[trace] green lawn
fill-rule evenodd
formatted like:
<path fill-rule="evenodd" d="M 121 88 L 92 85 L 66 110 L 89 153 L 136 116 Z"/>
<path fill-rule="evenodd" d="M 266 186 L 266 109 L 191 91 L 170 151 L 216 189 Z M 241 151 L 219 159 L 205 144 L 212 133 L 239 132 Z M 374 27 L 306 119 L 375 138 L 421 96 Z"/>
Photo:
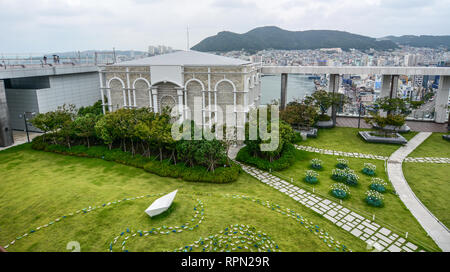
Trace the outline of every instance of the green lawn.
<path fill-rule="evenodd" d="M 393 226 L 397 229 L 409 232 L 410 235 L 430 245 L 435 245 L 433 241 L 428 237 L 420 225 L 407 209 L 401 201 L 392 191 L 392 186 L 389 182 L 388 192 L 384 193 L 385 199 L 384 198 L 385 206 L 381 208 L 372 207 L 367 205 L 364 200 L 366 192 L 369 188 L 371 178 L 361 172 L 365 162 L 369 162 L 377 166 L 376 177 L 383 178 L 387 183 L 388 181 L 384 166 L 384 161 L 378 160 L 346 158 L 349 162 L 349 167 L 357 172 L 360 178 L 359 183 L 356 187 L 350 187 L 350 198 L 343 201 L 343 205 L 363 212 L 368 217 L 374 214 L 380 225 L 386 225 L 383 222 Z M 323 169 L 318 171 L 319 175 L 319 183 L 314 186 L 314 191 L 336 201 L 340 201 L 329 193 L 331 184 L 336 183 L 331 178 L 332 171 L 337 163 L 337 156 L 324 155 L 298 151 L 297 160 L 293 166 L 286 170 L 278 172 L 288 180 L 293 177 L 293 183 L 308 189 L 312 191 L 312 186 L 304 181 L 305 171 L 310 168 L 310 159 L 317 158 L 323 161 Z"/>
<path fill-rule="evenodd" d="M 358 134 L 359 129 L 355 128 L 337 127 L 330 129 L 319 129 L 317 138 L 309 138 L 299 144 L 309 146 L 320 148 L 340 151 L 380 155 L 383 156 L 388 156 L 400 147 L 398 146 L 400 145 L 388 144 L 368 143 L 363 140 Z M 401 134 L 408 140 L 417 134 L 416 132 L 408 132 L 410 133 Z M 369 129 L 361 129 L 361 131 L 365 131 Z"/>
<path fill-rule="evenodd" d="M 450 142 L 442 138 L 443 133 L 434 133 L 427 139 L 408 156 L 410 157 L 450 157 Z"/>
<path fill-rule="evenodd" d="M 355 251 L 366 251 L 365 243 L 283 194 L 263 184 L 246 174 L 242 174 L 238 181 L 230 184 L 215 184 L 186 182 L 169 178 L 162 178 L 139 169 L 101 160 L 67 156 L 31 150 L 30 145 L 23 145 L 0 152 L 0 245 L 4 246 L 11 241 L 37 227 L 52 221 L 56 223 L 18 240 L 7 251 L 67 251 L 66 246 L 69 241 L 79 241 L 82 251 L 107 251 L 110 243 L 115 237 L 128 228 L 132 230 L 149 230 L 154 227 L 167 226 L 180 226 L 192 217 L 197 197 L 204 202 L 206 217 L 197 229 L 174 234 L 132 238 L 127 244 L 129 251 L 159 251 L 172 250 L 192 243 L 200 238 L 215 234 L 231 224 L 249 224 L 270 235 L 283 251 L 330 251 L 331 249 L 320 239 L 293 219 L 248 200 L 236 199 L 222 196 L 225 194 L 243 194 L 269 201 L 294 210 L 319 226 L 340 242 Z M 56 222 L 55 219 L 81 209 L 121 199 L 156 193 L 166 193 L 179 188 L 173 207 L 167 215 L 152 219 L 143 212 L 157 196 L 127 201 L 108 207 L 95 210 L 85 214 L 81 213 Z"/>
<path fill-rule="evenodd" d="M 403 163 L 403 173 L 410 186 L 416 195 L 427 208 L 442 222 L 450 229 L 450 212 L 449 214 L 450 200 L 449 198 L 450 190 L 449 178 L 450 174 L 450 166 L 446 164 L 416 163 Z"/>

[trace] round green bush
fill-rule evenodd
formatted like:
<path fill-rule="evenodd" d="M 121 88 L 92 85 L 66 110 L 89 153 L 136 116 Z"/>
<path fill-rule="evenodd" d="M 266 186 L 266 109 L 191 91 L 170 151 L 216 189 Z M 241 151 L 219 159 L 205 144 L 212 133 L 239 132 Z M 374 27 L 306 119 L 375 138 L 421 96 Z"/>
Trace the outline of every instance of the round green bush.
<path fill-rule="evenodd" d="M 335 189 L 331 191 L 333 196 L 340 199 L 344 199 L 347 198 L 348 194 L 343 190 L 339 189 Z"/>
<path fill-rule="evenodd" d="M 381 185 L 383 184 L 378 184 L 374 183 L 370 185 L 369 188 L 373 190 L 377 191 L 381 193 L 384 193 L 386 190 L 385 186 Z"/>
<path fill-rule="evenodd" d="M 366 196 L 365 200 L 368 205 L 375 207 L 381 207 L 384 205 L 383 200 L 383 196 L 382 194 L 378 192 L 373 190 L 370 190 L 366 192 Z"/>

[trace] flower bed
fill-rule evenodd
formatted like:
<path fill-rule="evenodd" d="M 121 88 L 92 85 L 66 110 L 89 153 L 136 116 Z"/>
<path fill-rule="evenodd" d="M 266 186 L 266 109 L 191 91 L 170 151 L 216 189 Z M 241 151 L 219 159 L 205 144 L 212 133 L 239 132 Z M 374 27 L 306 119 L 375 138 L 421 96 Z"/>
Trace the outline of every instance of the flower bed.
<path fill-rule="evenodd" d="M 370 176 L 374 176 L 375 174 L 376 169 L 376 165 L 369 163 L 364 163 L 364 168 L 362 170 L 363 173 Z"/>
<path fill-rule="evenodd" d="M 348 168 L 348 160 L 341 158 L 336 160 L 339 162 L 336 165 L 337 168 L 342 169 Z"/>
<path fill-rule="evenodd" d="M 346 169 L 333 169 L 331 178 L 337 181 L 346 183 L 347 185 L 356 186 L 358 183 L 359 177 L 353 170 L 349 168 L 344 168 Z"/>
<path fill-rule="evenodd" d="M 382 207 L 384 204 L 383 200 L 384 198 L 382 194 L 377 191 L 373 190 L 370 190 L 366 192 L 366 196 L 365 200 L 368 205 L 375 207 Z"/>
<path fill-rule="evenodd" d="M 273 171 L 277 171 L 285 169 L 289 167 L 294 163 L 296 159 L 295 155 L 297 151 L 295 147 L 291 144 L 285 144 L 280 158 L 271 162 L 265 159 L 258 157 L 252 156 L 249 152 L 247 146 L 243 147 L 238 153 L 235 159 L 240 162 L 254 166 L 262 170 L 266 170 L 267 171 L 271 170 Z"/>
<path fill-rule="evenodd" d="M 318 182 L 318 178 L 319 174 L 315 171 L 311 170 L 307 170 L 305 174 L 305 181 L 310 184 L 317 184 Z"/>
<path fill-rule="evenodd" d="M 322 160 L 315 158 L 316 159 L 312 159 L 311 162 L 311 168 L 319 170 L 323 168 L 322 165 L 323 161 L 322 163 Z"/>
<path fill-rule="evenodd" d="M 347 185 L 340 183 L 335 183 L 331 185 L 331 194 L 335 197 L 339 199 L 345 199 L 349 197 L 350 193 L 349 187 Z"/>
<path fill-rule="evenodd" d="M 380 193 L 384 193 L 386 190 L 387 184 L 383 179 L 379 178 L 372 178 L 371 183 L 369 187 L 372 190 L 376 191 Z"/>

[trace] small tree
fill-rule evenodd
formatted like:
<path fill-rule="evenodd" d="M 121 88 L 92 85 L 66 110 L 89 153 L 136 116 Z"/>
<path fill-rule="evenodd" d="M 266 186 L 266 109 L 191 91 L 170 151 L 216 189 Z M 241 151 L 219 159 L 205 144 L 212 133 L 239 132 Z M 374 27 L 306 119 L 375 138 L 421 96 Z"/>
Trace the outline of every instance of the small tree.
<path fill-rule="evenodd" d="M 314 106 L 296 100 L 291 102 L 287 105 L 285 109 L 280 112 L 280 118 L 284 121 L 289 124 L 293 127 L 297 129 L 304 127 L 308 128 L 313 125 L 317 117 L 317 112 Z"/>
<path fill-rule="evenodd" d="M 87 113 L 86 115 L 79 116 L 74 120 L 73 125 L 74 132 L 76 136 L 81 137 L 86 139 L 86 143 L 89 149 L 90 145 L 90 138 L 95 136 L 96 134 L 95 126 L 98 120 L 98 115 L 95 115 L 91 113 Z"/>
<path fill-rule="evenodd" d="M 319 120 L 323 121 L 327 121 L 331 119 L 330 118 L 326 113 L 328 109 L 332 106 L 332 99 L 330 95 L 327 91 L 323 90 L 316 90 L 311 96 L 307 96 L 305 99 L 305 103 L 308 104 L 317 106 L 319 108 L 320 112 Z"/>
<path fill-rule="evenodd" d="M 392 131 L 395 133 L 400 127 L 404 125 L 406 120 L 406 116 L 410 113 L 410 109 L 407 103 L 409 101 L 406 99 L 385 97 L 377 100 L 375 104 L 378 108 L 387 112 L 386 116 L 381 115 L 380 111 L 372 112 L 372 118 L 365 117 L 365 121 L 373 126 L 378 128 L 379 132 L 386 137 Z M 389 130 L 388 126 L 392 126 L 394 130 Z"/>
<path fill-rule="evenodd" d="M 198 141 L 197 151 L 195 153 L 195 160 L 202 164 L 206 166 L 208 171 L 214 172 L 217 165 L 224 160 L 226 156 L 225 153 L 225 149 L 223 145 L 220 141 L 214 139 L 212 140 L 204 140 Z"/>

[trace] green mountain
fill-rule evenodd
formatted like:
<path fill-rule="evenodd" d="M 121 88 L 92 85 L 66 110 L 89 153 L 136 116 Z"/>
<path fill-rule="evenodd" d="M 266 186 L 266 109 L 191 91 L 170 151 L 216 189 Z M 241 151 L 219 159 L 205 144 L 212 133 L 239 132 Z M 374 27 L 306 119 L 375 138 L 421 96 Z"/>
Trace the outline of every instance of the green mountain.
<path fill-rule="evenodd" d="M 433 48 L 444 47 L 450 49 L 450 35 L 442 36 L 420 35 L 421 36 L 409 35 L 405 35 L 401 36 L 388 36 L 383 38 L 383 40 L 390 40 L 398 44 L 402 45 L 406 45 L 414 47 L 426 47 Z"/>
<path fill-rule="evenodd" d="M 211 51 L 230 51 L 237 50 L 256 51 L 266 49 L 297 50 L 304 49 L 333 48 L 341 48 L 346 51 L 352 48 L 363 50 L 367 50 L 371 48 L 378 50 L 382 50 L 393 49 L 398 47 L 395 43 L 389 40 L 384 40 L 378 41 L 374 38 L 341 31 L 323 30 L 295 31 L 289 31 L 273 26 L 256 28 L 244 34 L 239 34 L 227 31 L 219 32 L 217 35 L 206 38 L 192 48 L 193 50 L 206 52 Z"/>

